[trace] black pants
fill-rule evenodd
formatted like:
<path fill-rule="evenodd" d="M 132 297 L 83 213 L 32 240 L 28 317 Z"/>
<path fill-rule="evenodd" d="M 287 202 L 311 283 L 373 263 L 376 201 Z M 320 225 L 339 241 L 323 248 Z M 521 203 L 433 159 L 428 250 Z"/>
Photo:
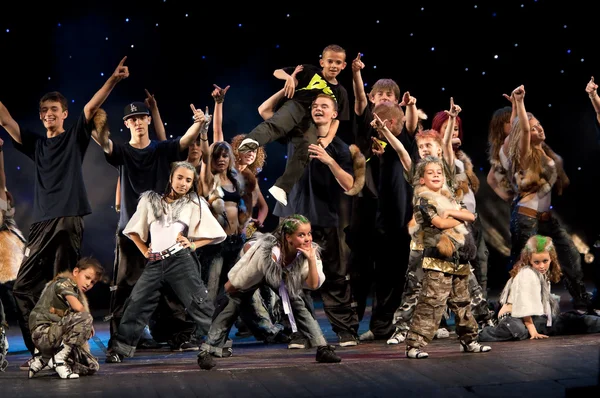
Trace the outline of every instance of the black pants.
<path fill-rule="evenodd" d="M 118 330 L 119 324 L 124 313 L 125 304 L 138 280 L 144 271 L 147 261 L 132 240 L 118 232 L 116 238 L 115 259 L 113 273 L 113 281 L 111 294 L 110 311 L 111 315 L 110 332 L 112 337 Z M 165 286 L 161 291 L 158 307 L 152 317 L 151 328 L 153 332 L 153 337 L 159 341 L 172 340 L 176 345 L 190 340 L 194 325 L 186 315 L 185 309 L 182 303 L 169 287 Z"/>
<path fill-rule="evenodd" d="M 326 228 L 312 225 L 313 240 L 322 247 L 321 255 L 323 266 L 323 271 L 326 278 L 320 289 L 321 296 L 325 313 L 332 326 L 332 330 L 336 333 L 343 331 L 356 335 L 359 325 L 358 316 L 354 305 L 348 269 L 348 262 L 340 247 L 339 235 L 337 227 Z"/>
<path fill-rule="evenodd" d="M 375 223 L 377 206 L 377 199 L 362 197 L 357 197 L 353 206 L 352 224 L 347 235 L 347 241 L 352 251 L 350 267 L 352 271 L 353 290 L 357 303 L 360 317 L 364 316 L 367 298 L 372 288 L 374 289 L 374 297 L 370 322 L 370 329 L 378 340 L 390 337 L 394 331 L 394 314 L 400 305 L 410 251 L 410 237 L 406 229 L 389 230 L 385 231 L 376 227 Z"/>
<path fill-rule="evenodd" d="M 288 159 L 285 170 L 281 177 L 277 179 L 275 185 L 288 193 L 303 174 L 309 160 L 308 149 L 309 144 L 316 143 L 317 140 L 315 127 L 310 122 L 310 115 L 307 108 L 293 100 L 287 100 L 275 113 L 272 117 L 262 122 L 249 133 L 246 137 L 256 140 L 262 146 L 274 141 L 287 137 L 294 147 L 293 155 Z"/>
<path fill-rule="evenodd" d="M 13 294 L 18 310 L 18 322 L 21 329 L 25 345 L 32 354 L 35 348 L 31 336 L 31 332 L 29 328 L 29 315 L 37 302 L 46 284 L 61 272 L 73 269 L 80 257 L 80 251 L 82 243 L 84 228 L 83 218 L 79 216 L 61 217 L 31 224 L 28 243 L 25 249 L 24 258 L 13 287 Z"/>

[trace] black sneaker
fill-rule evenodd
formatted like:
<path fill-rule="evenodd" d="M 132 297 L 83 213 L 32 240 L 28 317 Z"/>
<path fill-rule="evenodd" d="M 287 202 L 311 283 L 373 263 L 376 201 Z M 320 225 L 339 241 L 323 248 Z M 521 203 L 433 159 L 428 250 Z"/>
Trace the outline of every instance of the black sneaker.
<path fill-rule="evenodd" d="M 309 343 L 305 336 L 302 333 L 298 332 L 294 332 L 290 337 L 291 339 L 288 345 L 288 349 L 305 349 L 309 347 Z"/>
<path fill-rule="evenodd" d="M 123 355 L 119 354 L 115 352 L 107 352 L 107 357 L 106 355 L 105 363 L 121 363 L 123 360 Z"/>
<path fill-rule="evenodd" d="M 339 345 L 341 347 L 347 347 L 354 346 L 358 345 L 358 336 L 346 331 L 340 331 L 342 332 L 338 333 Z"/>
<path fill-rule="evenodd" d="M 199 346 L 192 342 L 188 341 L 176 346 L 172 347 L 172 351 L 183 352 L 195 351 L 199 351 Z"/>
<path fill-rule="evenodd" d="M 197 361 L 200 368 L 204 370 L 210 370 L 216 366 L 216 362 L 215 361 L 210 353 L 206 351 L 203 351 L 198 354 L 198 358 Z"/>
<path fill-rule="evenodd" d="M 276 335 L 272 335 L 268 336 L 265 340 L 265 342 L 272 344 L 289 344 L 291 341 L 291 337 L 286 334 L 283 330 L 280 330 Z"/>
<path fill-rule="evenodd" d="M 322 363 L 337 363 L 341 362 L 341 358 L 335 354 L 335 350 L 334 346 L 330 345 L 325 345 L 327 346 L 322 346 L 318 347 L 316 355 L 316 361 Z"/>
<path fill-rule="evenodd" d="M 156 349 L 161 348 L 161 345 L 156 341 L 152 338 L 148 339 L 142 339 L 138 342 L 137 347 L 137 349 Z"/>

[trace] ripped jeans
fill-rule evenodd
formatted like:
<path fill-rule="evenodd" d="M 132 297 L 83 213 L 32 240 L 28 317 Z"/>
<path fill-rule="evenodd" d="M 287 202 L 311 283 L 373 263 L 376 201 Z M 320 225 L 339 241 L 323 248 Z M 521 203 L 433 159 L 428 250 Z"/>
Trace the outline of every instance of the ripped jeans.
<path fill-rule="evenodd" d="M 201 279 L 198 265 L 190 249 L 184 249 L 163 260 L 148 262 L 125 305 L 124 313 L 117 332 L 111 340 L 111 350 L 128 357 L 133 356 L 138 342 L 142 335 L 145 326 L 158 305 L 161 294 L 160 288 L 165 284 L 169 285 L 184 306 L 187 312 L 196 325 L 194 333 L 198 341 L 206 334 L 210 328 L 214 307 L 212 301 L 207 300 L 208 292 Z"/>

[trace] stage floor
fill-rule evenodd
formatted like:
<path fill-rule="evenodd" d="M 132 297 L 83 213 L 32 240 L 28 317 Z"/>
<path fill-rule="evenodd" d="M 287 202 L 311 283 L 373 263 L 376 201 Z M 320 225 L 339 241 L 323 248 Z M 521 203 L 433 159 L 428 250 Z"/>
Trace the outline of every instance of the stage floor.
<path fill-rule="evenodd" d="M 9 366 L 5 373 L 0 373 L 0 397 L 33 397 L 40 398 L 60 396 L 153 397 L 400 397 L 566 397 L 600 397 L 598 389 L 600 362 L 600 334 L 557 337 L 541 340 L 493 343 L 491 353 L 461 354 L 455 333 L 447 339 L 435 340 L 428 346 L 429 358 L 420 360 L 405 358 L 403 346 L 387 346 L 384 341 L 370 342 L 347 348 L 337 347 L 336 351 L 342 358 L 341 364 L 320 364 L 315 362 L 315 349 L 289 350 L 286 345 L 265 345 L 252 339 L 235 337 L 235 327 L 231 335 L 234 341 L 234 356 L 217 360 L 217 367 L 210 371 L 201 371 L 197 365 L 195 352 L 171 352 L 168 348 L 138 351 L 135 357 L 118 364 L 105 364 L 102 346 L 108 344 L 108 323 L 97 321 L 94 328 L 102 344 L 90 339 L 91 350 L 101 361 L 100 371 L 95 375 L 73 380 L 60 380 L 54 372 L 43 371 L 30 381 L 19 367 L 29 356 L 23 344 L 18 327 L 14 324 L 9 331 Z M 318 319 L 330 344 L 338 343 L 321 308 L 317 307 Z M 368 312 L 361 324 L 361 332 L 368 330 Z"/>

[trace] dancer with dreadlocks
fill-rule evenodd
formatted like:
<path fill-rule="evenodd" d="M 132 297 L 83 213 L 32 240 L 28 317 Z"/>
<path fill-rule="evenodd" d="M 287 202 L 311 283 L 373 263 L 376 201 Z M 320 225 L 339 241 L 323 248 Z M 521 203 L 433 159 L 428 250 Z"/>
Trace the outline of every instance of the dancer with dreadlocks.
<path fill-rule="evenodd" d="M 199 268 L 193 253 L 198 247 L 222 242 L 227 236 L 212 214 L 205 200 L 198 197 L 194 190 L 194 185 L 197 179 L 196 167 L 187 162 L 178 162 L 173 165 L 165 195 L 150 190 L 142 194 L 137 209 L 122 233 L 132 240 L 148 261 L 128 300 L 117 333 L 112 337 L 106 363 L 120 363 L 124 357 L 132 357 L 145 326 L 159 303 L 161 287 L 165 284 L 169 285 L 188 313 L 196 324 L 195 335 L 198 340 L 205 335 L 209 328 L 214 307 L 212 301 L 208 300 L 208 292 L 201 279 Z"/>
<path fill-rule="evenodd" d="M 198 363 L 201 369 L 209 370 L 216 366 L 213 356 L 221 357 L 230 355 L 232 350 L 226 347 L 228 335 L 243 306 L 251 304 L 252 295 L 262 284 L 266 284 L 279 293 L 283 304 L 284 311 L 288 316 L 293 332 L 300 331 L 310 340 L 311 346 L 317 347 L 316 362 L 335 363 L 342 361 L 334 352 L 334 347 L 327 344 L 319 325 L 307 307 L 303 298 L 303 289 L 315 290 L 321 287 L 325 279 L 319 246 L 313 242 L 310 221 L 302 215 L 295 214 L 283 219 L 273 234 L 267 233 L 244 247 L 245 253 L 229 272 L 224 292 L 218 299 L 212 323 L 206 341 L 201 347 L 198 357 Z"/>

